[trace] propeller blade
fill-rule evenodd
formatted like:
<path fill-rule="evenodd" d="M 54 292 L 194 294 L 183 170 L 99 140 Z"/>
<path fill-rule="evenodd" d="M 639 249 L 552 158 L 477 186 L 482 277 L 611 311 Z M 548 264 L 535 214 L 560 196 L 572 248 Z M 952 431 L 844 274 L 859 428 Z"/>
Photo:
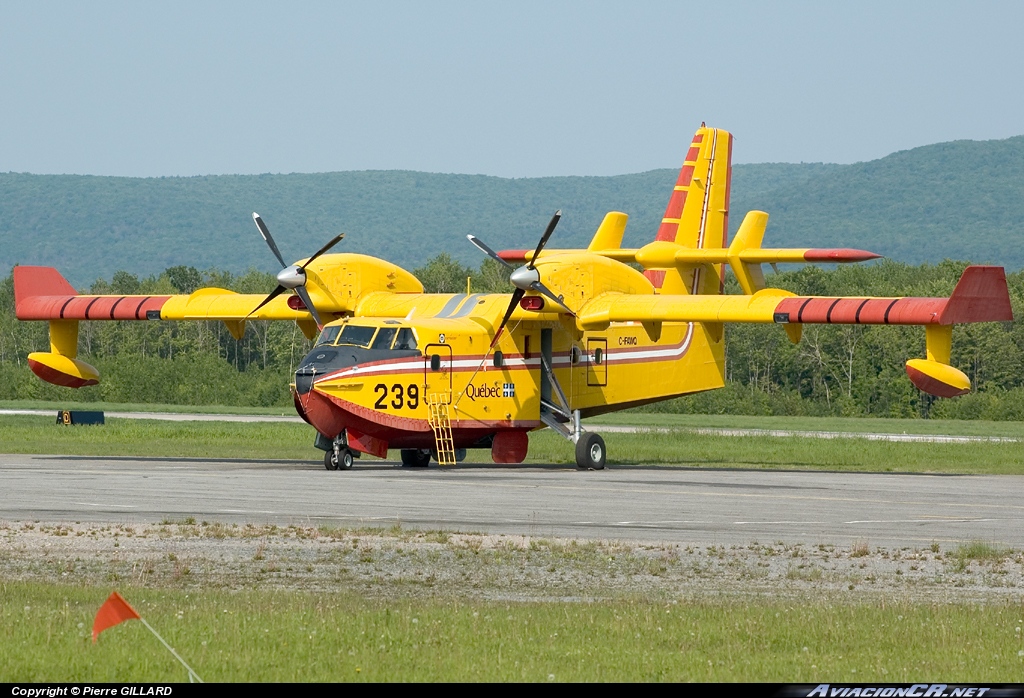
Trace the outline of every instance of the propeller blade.
<path fill-rule="evenodd" d="M 317 258 L 329 250 L 344 238 L 344 233 L 339 234 L 310 257 L 304 264 L 299 267 L 299 269 L 303 270 Z"/>
<path fill-rule="evenodd" d="M 555 228 L 558 223 L 561 216 L 561 211 L 557 210 L 548 225 L 528 265 L 527 265 L 529 269 L 533 269 L 539 255 L 547 243 Z"/>
<path fill-rule="evenodd" d="M 324 324 L 311 300 L 307 291 L 304 286 L 299 286 L 294 289 L 301 299 L 310 313 L 313 317 L 317 324 L 318 328 L 322 329 Z"/>
<path fill-rule="evenodd" d="M 269 230 L 258 213 L 253 212 L 252 216 L 262 236 L 280 263 L 281 267 L 289 266 L 285 262 L 270 233 Z"/>
<path fill-rule="evenodd" d="M 250 311 L 246 318 L 251 316 L 264 306 L 283 292 L 287 290 L 285 287 L 278 285 L 257 307 Z"/>
<path fill-rule="evenodd" d="M 517 288 L 513 293 L 510 303 L 490 345 L 490 350 L 495 346 L 517 305 L 525 294 L 525 290 Z"/>
<path fill-rule="evenodd" d="M 544 284 L 538 280 L 531 284 L 531 288 L 560 306 L 573 317 L 577 317 L 575 313 L 567 306 L 561 298 L 557 296 L 548 288 Z"/>
<path fill-rule="evenodd" d="M 498 254 L 474 235 L 469 234 L 467 237 L 469 241 L 481 251 L 507 268 L 512 269 L 515 268 L 505 260 L 501 258 Z"/>

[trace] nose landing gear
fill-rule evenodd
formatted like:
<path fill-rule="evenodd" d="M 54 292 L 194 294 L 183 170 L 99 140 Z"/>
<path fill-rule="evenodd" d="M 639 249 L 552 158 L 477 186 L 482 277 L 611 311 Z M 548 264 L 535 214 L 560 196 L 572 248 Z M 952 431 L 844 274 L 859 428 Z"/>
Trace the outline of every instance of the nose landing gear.
<path fill-rule="evenodd" d="M 325 468 L 330 471 L 335 470 L 347 470 L 352 468 L 355 458 L 359 456 L 348 447 L 346 433 L 344 430 L 332 440 L 318 433 L 316 445 L 325 450 L 324 461 Z"/>
<path fill-rule="evenodd" d="M 354 462 L 354 454 L 347 448 L 342 448 L 325 451 L 324 462 L 326 470 L 343 470 L 352 469 Z"/>

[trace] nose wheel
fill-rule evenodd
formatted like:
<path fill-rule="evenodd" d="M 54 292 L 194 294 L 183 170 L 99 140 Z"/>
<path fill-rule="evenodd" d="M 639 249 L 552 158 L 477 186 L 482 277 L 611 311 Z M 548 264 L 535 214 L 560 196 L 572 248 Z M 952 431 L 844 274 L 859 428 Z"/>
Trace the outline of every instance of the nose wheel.
<path fill-rule="evenodd" d="M 324 460 L 325 468 L 330 471 L 335 470 L 347 470 L 352 468 L 354 463 L 354 457 L 352 452 L 347 448 L 341 448 L 337 450 L 332 449 L 325 452 Z"/>

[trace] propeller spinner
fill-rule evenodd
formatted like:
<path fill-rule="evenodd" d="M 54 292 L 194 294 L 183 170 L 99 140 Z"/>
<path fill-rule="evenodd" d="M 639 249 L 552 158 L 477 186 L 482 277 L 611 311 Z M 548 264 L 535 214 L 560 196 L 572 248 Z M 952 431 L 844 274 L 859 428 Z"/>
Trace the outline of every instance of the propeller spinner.
<path fill-rule="evenodd" d="M 527 265 L 517 268 L 513 267 L 476 236 L 472 235 L 467 235 L 468 240 L 481 251 L 507 268 L 513 270 L 510 277 L 510 281 L 516 288 L 512 295 L 509 305 L 491 343 L 491 349 L 496 344 L 515 309 L 527 291 L 532 290 L 542 295 L 561 307 L 575 318 L 575 313 L 565 305 L 561 297 L 557 296 L 540 281 L 540 274 L 535 265 L 537 259 L 550 238 L 561 216 L 561 211 L 557 210 L 553 216 L 540 240 L 534 253 Z"/>
<path fill-rule="evenodd" d="M 287 266 L 267 226 L 260 216 L 254 211 L 253 218 L 260 233 L 283 268 L 276 276 L 278 286 L 255 308 L 249 314 L 250 316 L 286 290 L 292 290 L 299 296 L 306 308 L 311 314 L 319 327 L 322 328 L 324 324 L 311 299 L 305 287 L 307 279 L 305 269 L 317 258 L 328 251 L 344 237 L 343 233 L 336 236 L 305 261 L 302 265 L 293 264 Z"/>

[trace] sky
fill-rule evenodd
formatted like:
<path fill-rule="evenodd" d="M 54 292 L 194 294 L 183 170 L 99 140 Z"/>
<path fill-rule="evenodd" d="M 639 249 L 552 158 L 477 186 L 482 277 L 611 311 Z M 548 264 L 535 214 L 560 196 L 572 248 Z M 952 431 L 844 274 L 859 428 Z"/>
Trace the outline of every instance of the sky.
<path fill-rule="evenodd" d="M 519 177 L 622 174 L 679 166 L 694 130 L 703 122 L 735 133 L 734 162 L 858 162 L 922 145 L 958 139 L 989 140 L 1023 134 L 1024 2 L 699 2 L 486 2 L 187 2 L 64 2 L 0 0 L 0 171 L 148 177 L 396 169 Z"/>

